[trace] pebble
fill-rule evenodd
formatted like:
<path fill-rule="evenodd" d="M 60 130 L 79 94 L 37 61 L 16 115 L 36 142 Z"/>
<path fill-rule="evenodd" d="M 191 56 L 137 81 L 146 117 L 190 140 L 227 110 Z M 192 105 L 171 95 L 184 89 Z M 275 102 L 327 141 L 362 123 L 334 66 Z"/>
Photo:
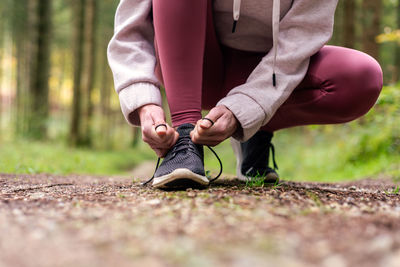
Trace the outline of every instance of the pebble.
<path fill-rule="evenodd" d="M 42 192 L 37 192 L 30 195 L 31 200 L 32 199 L 39 199 L 44 198 L 45 194 Z"/>
<path fill-rule="evenodd" d="M 192 197 L 192 198 L 196 197 L 197 194 L 195 193 L 197 192 L 189 191 L 187 194 L 188 197 Z"/>
<path fill-rule="evenodd" d="M 376 252 L 381 253 L 386 252 L 390 250 L 393 244 L 393 239 L 388 235 L 380 235 L 378 236 L 372 240 L 371 244 L 368 246 L 369 248 L 368 250 L 371 252 Z"/>
<path fill-rule="evenodd" d="M 161 204 L 161 200 L 157 199 L 153 199 L 146 201 L 146 205 L 147 204 L 151 206 L 156 206 L 160 204 Z"/>

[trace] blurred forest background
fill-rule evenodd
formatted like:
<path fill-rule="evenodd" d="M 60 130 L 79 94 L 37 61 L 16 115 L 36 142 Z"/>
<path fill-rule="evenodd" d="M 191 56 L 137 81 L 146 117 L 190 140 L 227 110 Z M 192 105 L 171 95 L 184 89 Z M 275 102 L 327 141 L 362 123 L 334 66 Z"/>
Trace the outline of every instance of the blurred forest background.
<path fill-rule="evenodd" d="M 117 94 L 114 92 L 112 75 L 107 62 L 106 49 L 113 32 L 114 15 L 119 0 L 0 0 L 0 172 L 17 173 L 35 173 L 44 172 L 60 174 L 76 173 L 109 174 L 127 173 L 143 161 L 155 159 L 155 154 L 142 143 L 139 131 L 130 127 L 125 121 L 120 110 Z M 384 90 L 374 109 L 366 116 L 354 122 L 344 125 L 310 126 L 279 131 L 274 139 L 280 172 L 285 179 L 304 180 L 337 180 L 358 178 L 380 174 L 400 176 L 400 129 L 398 122 L 400 115 L 400 30 L 400 0 L 341 0 L 337 9 L 334 35 L 330 43 L 357 49 L 368 53 L 379 61 L 384 71 Z M 216 149 L 224 159 L 225 173 L 235 174 L 234 157 L 229 147 L 229 142 L 225 142 Z M 216 165 L 209 154 L 205 163 L 213 169 Z"/>

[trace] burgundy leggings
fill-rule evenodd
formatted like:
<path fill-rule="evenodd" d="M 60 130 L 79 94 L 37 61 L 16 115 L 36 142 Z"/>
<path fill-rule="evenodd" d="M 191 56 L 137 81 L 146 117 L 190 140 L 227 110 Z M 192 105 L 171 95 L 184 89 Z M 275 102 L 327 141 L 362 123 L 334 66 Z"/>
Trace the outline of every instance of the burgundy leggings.
<path fill-rule="evenodd" d="M 184 123 L 194 123 L 201 118 L 201 109 L 210 109 L 233 88 L 246 82 L 247 78 L 265 54 L 238 50 L 220 44 L 217 38 L 213 21 L 212 0 L 198 0 L 194 1 L 180 0 L 153 0 L 153 14 L 155 33 L 155 43 L 157 58 L 156 74 L 165 87 L 174 128 Z M 324 46 L 319 52 L 312 56 L 306 76 L 283 105 L 279 108 L 271 120 L 260 129 L 271 132 L 281 129 L 300 125 L 344 123 L 355 119 L 365 114 L 376 102 L 382 87 L 382 71 L 379 64 L 371 57 L 364 53 L 347 48 L 332 46 Z"/>

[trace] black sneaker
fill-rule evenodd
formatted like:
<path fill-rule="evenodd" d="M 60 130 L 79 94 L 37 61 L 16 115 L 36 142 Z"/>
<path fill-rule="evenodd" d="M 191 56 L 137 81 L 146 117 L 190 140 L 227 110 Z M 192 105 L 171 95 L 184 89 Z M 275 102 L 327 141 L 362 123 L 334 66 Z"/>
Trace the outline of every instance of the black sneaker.
<path fill-rule="evenodd" d="M 166 189 L 183 188 L 198 188 L 209 186 L 209 179 L 205 176 L 204 165 L 204 157 L 203 146 L 193 143 L 190 137 L 190 132 L 194 129 L 194 125 L 190 124 L 184 124 L 178 127 L 177 131 L 179 134 L 179 138 L 177 142 L 167 153 L 163 161 L 154 173 L 154 177 L 152 185 L 156 188 Z"/>
<path fill-rule="evenodd" d="M 262 131 L 258 131 L 255 135 L 245 142 L 241 143 L 232 138 L 231 139 L 231 144 L 236 155 L 237 163 L 237 175 L 239 180 L 243 181 L 247 181 L 253 177 L 264 177 L 264 183 L 277 183 L 279 180 L 279 176 L 275 170 L 278 169 L 274 156 L 274 148 L 271 142 L 273 135 L 272 133 Z M 268 167 L 269 163 L 270 149 L 272 153 L 273 168 Z"/>

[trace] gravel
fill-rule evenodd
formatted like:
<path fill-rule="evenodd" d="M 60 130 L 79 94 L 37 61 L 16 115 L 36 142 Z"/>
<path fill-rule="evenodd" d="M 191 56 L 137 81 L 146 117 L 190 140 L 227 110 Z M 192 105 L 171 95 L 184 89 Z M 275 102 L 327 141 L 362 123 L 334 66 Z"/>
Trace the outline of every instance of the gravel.
<path fill-rule="evenodd" d="M 138 181 L 122 177 L 109 177 L 0 174 L 0 266 L 189 266 L 219 265 L 217 266 L 400 266 L 400 195 L 391 193 L 396 184 L 389 179 L 367 179 L 349 183 L 309 183 L 285 182 L 275 187 L 247 187 L 235 179 L 223 179 L 204 190 L 192 190 L 167 192 L 141 186 Z"/>

